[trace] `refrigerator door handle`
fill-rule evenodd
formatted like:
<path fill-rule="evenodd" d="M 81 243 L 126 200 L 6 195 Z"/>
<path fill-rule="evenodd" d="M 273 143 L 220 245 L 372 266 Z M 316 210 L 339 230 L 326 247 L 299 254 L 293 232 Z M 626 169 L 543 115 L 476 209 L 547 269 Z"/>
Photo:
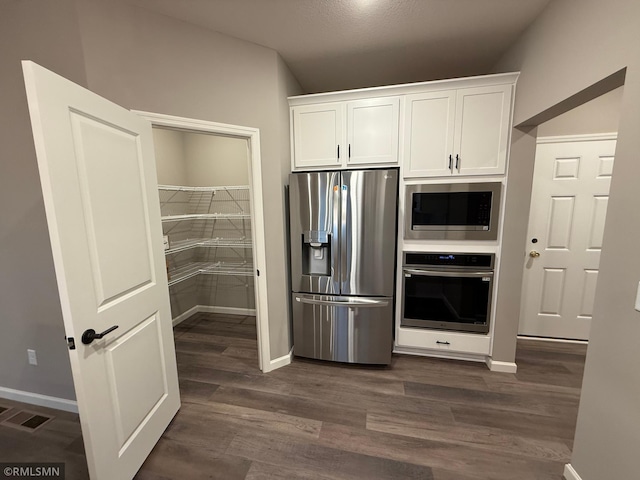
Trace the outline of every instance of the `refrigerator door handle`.
<path fill-rule="evenodd" d="M 307 304 L 316 305 L 333 306 L 353 308 L 383 307 L 388 306 L 390 302 L 387 300 L 380 300 L 360 299 L 356 300 L 352 299 L 345 301 L 323 300 L 297 296 L 295 298 L 297 302 Z"/>
<path fill-rule="evenodd" d="M 348 203 L 349 199 L 349 193 L 348 189 L 350 186 L 346 185 L 345 180 L 341 174 L 340 183 L 340 204 L 341 208 L 340 225 L 341 236 L 340 241 L 340 279 L 341 293 L 343 290 L 343 283 L 349 279 L 350 272 L 347 272 L 350 256 L 351 238 L 352 232 L 348 232 L 348 222 L 352 221 L 349 217 L 349 207 Z"/>
<path fill-rule="evenodd" d="M 340 263 L 340 245 L 342 241 L 341 220 L 341 176 L 340 172 L 335 172 L 332 181 L 333 196 L 332 199 L 332 228 L 333 236 L 331 242 L 331 248 L 332 252 L 331 259 L 331 271 L 333 287 L 333 292 L 340 293 L 341 272 Z"/>

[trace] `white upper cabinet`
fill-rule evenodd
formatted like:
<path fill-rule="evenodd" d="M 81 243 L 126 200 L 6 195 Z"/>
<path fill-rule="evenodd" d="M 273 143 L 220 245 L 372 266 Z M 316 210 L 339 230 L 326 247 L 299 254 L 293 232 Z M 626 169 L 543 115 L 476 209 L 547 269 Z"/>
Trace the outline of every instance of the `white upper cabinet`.
<path fill-rule="evenodd" d="M 501 175 L 505 173 L 510 123 L 512 84 L 477 87 L 417 94 L 407 96 L 406 103 L 404 142 L 405 146 L 403 163 L 404 177 L 422 177 L 468 175 Z"/>
<path fill-rule="evenodd" d="M 291 109 L 292 137 L 292 154 L 294 158 L 294 167 L 298 169 L 317 168 L 336 168 L 341 167 L 343 158 L 345 154 L 344 150 L 340 152 L 341 146 L 344 142 L 344 132 L 343 127 L 345 112 L 344 103 L 325 103 L 323 104 L 298 106 Z"/>
<path fill-rule="evenodd" d="M 409 95 L 406 99 L 406 115 L 404 139 L 405 143 L 404 166 L 404 176 L 420 177 L 441 176 L 451 175 L 453 163 L 456 91 L 455 90 Z"/>
<path fill-rule="evenodd" d="M 291 128 L 292 170 L 310 170 L 399 166 L 404 178 L 427 178 L 484 175 L 505 175 L 511 124 L 512 97 L 518 73 L 481 76 L 289 97 Z"/>
<path fill-rule="evenodd" d="M 463 175 L 480 175 L 501 174 L 505 173 L 510 125 L 511 99 L 512 85 L 498 85 L 458 90 L 456 101 L 456 125 L 454 143 L 455 155 L 458 155 L 455 166 L 458 174 Z"/>
<path fill-rule="evenodd" d="M 347 168 L 352 165 L 396 165 L 398 161 L 399 123 L 399 97 L 382 97 L 378 98 L 358 100 L 350 102 L 312 104 L 291 107 L 293 168 L 299 170 L 319 168 Z"/>
<path fill-rule="evenodd" d="M 347 102 L 347 165 L 354 164 L 360 165 L 367 164 L 383 164 L 392 165 L 398 163 L 399 123 L 399 97 L 383 97 L 381 98 Z"/>

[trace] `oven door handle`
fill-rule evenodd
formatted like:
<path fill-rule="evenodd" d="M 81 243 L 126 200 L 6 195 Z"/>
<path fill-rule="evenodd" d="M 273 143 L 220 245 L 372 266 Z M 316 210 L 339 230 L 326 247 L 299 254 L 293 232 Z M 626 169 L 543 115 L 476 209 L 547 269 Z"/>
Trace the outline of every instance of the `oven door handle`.
<path fill-rule="evenodd" d="M 297 296 L 295 298 L 297 302 L 305 304 L 329 306 L 333 306 L 355 308 L 378 307 L 384 307 L 389 305 L 389 301 L 385 300 L 355 300 L 339 301 L 323 300 Z"/>
<path fill-rule="evenodd" d="M 421 276 L 429 276 L 452 277 L 485 277 L 494 275 L 494 271 L 445 271 L 431 270 L 415 269 L 403 268 L 403 272 L 406 274 L 409 274 Z"/>

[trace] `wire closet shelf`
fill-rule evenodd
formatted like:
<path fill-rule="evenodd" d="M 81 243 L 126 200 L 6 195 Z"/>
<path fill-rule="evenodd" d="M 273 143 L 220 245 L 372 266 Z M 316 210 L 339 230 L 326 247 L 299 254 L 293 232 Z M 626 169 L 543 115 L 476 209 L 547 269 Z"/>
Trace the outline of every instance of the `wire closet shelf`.
<path fill-rule="evenodd" d="M 241 186 L 194 187 L 174 185 L 159 185 L 159 191 L 163 228 L 167 241 L 165 248 L 168 270 L 169 287 L 198 275 L 220 275 L 244 277 L 253 276 L 254 271 L 252 257 L 251 222 L 249 186 Z"/>

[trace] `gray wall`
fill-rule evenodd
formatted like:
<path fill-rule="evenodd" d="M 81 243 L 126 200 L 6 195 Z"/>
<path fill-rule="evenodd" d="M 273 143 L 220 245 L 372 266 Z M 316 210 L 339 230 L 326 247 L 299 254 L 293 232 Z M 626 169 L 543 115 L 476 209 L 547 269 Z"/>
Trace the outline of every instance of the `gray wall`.
<path fill-rule="evenodd" d="M 230 137 L 189 133 L 183 133 L 185 140 L 185 157 L 187 164 L 188 181 L 187 185 L 194 186 L 236 186 L 249 185 L 249 173 L 248 142 L 244 139 Z"/>
<path fill-rule="evenodd" d="M 496 361 L 514 362 L 520 310 L 521 287 L 523 274 L 524 242 L 527 233 L 535 150 L 536 128 L 514 129 L 512 131 L 504 216 L 503 237 L 499 274 L 499 288 L 497 294 L 492 359 Z"/>
<path fill-rule="evenodd" d="M 162 185 L 187 185 L 191 187 L 214 187 L 224 185 L 249 185 L 249 161 L 247 145 L 247 140 L 239 138 L 187 132 L 165 128 L 153 128 L 153 137 L 158 175 L 158 183 Z"/>
<path fill-rule="evenodd" d="M 69 399 L 75 398 L 68 355 L 64 341 L 64 330 L 38 173 L 20 61 L 30 59 L 71 79 L 80 85 L 87 85 L 75 8 L 71 1 L 43 2 L 39 0 L 8 0 L 0 3 L 0 86 L 0 225 L 0 387 Z M 27 365 L 27 348 L 37 350 L 39 366 Z"/>
<path fill-rule="evenodd" d="M 277 97 L 278 123 L 286 127 L 280 130 L 280 158 L 286 158 L 288 162 L 282 162 L 280 166 L 278 186 L 281 204 L 280 209 L 280 215 L 283 220 L 282 227 L 284 236 L 282 240 L 282 248 L 278 253 L 280 254 L 277 261 L 285 265 L 286 276 L 281 279 L 281 286 L 285 289 L 287 298 L 283 306 L 286 311 L 282 313 L 290 319 L 291 315 L 290 295 L 291 287 L 289 272 L 290 262 L 289 254 L 288 207 L 288 200 L 284 186 L 289 184 L 289 176 L 291 169 L 289 118 L 289 108 L 287 96 L 298 95 L 303 93 L 302 89 L 280 56 L 278 55 L 277 71 L 279 93 Z M 290 349 L 293 344 L 292 321 L 286 327 L 278 332 L 278 339 L 272 338 L 272 342 L 275 340 L 282 344 L 289 338 Z"/>
<path fill-rule="evenodd" d="M 605 2 L 598 0 L 554 0 L 496 67 L 496 71 L 521 70 L 516 94 L 515 124 L 540 123 L 556 112 L 555 105 L 565 107 L 595 84 L 626 67 L 626 75 L 622 97 L 615 165 L 611 188 L 591 334 L 587 357 L 576 435 L 571 463 L 583 480 L 620 479 L 636 478 L 638 470 L 637 450 L 640 443 L 640 416 L 638 409 L 640 394 L 640 356 L 637 349 L 640 336 L 640 313 L 634 310 L 634 302 L 640 276 L 640 257 L 634 255 L 640 238 L 640 215 L 637 179 L 639 175 L 638 153 L 640 149 L 640 49 L 637 24 L 640 17 L 640 3 L 635 0 L 617 0 Z M 505 241 L 512 248 L 521 248 L 521 262 L 513 264 L 513 269 L 521 271 L 524 258 L 524 238 L 518 232 L 511 234 L 508 226 L 517 220 L 513 214 L 506 218 L 507 235 Z M 510 189 L 525 186 L 522 195 L 529 195 L 525 184 L 532 182 L 530 178 L 511 184 Z M 616 76 L 605 87 L 618 87 Z M 502 297 L 503 305 L 511 301 Z"/>
<path fill-rule="evenodd" d="M 158 183 L 162 185 L 188 185 L 187 181 L 187 166 L 184 160 L 184 133 L 180 131 L 161 128 L 152 128 Z"/>
<path fill-rule="evenodd" d="M 552 136 L 609 133 L 617 132 L 620 114 L 620 109 L 624 87 L 619 87 L 598 97 L 550 120 L 541 124 L 538 128 L 538 137 Z"/>
<path fill-rule="evenodd" d="M 154 144 L 157 171 L 158 183 L 164 185 L 209 186 L 240 186 L 249 184 L 249 163 L 247 141 L 239 138 L 188 132 L 164 128 L 153 128 Z"/>

